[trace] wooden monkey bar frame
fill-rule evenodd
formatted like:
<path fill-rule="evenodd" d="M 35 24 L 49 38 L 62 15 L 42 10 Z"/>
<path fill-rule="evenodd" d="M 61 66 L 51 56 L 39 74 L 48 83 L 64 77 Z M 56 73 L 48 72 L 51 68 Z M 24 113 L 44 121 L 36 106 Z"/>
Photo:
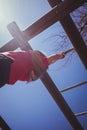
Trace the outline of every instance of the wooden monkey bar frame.
<path fill-rule="evenodd" d="M 58 21 L 60 21 L 63 27 L 71 41 L 71 42 L 75 48 L 77 52 L 85 67 L 86 69 L 87 67 L 87 47 L 84 42 L 74 23 L 69 14 L 80 6 L 84 4 L 86 2 L 87 2 L 86 0 L 66 0 L 63 2 L 60 1 L 62 0 L 48 0 L 52 7 L 54 7 L 51 11 L 46 14 L 41 18 L 30 26 L 25 30 L 22 32 L 25 36 L 26 41 L 28 41 L 40 33 L 53 24 Z M 0 52 L 12 50 L 16 49 L 20 46 L 19 45 L 15 39 L 13 39 L 10 41 L 5 45 L 1 48 L 0 47 Z M 27 45 L 25 45 L 26 50 L 27 49 Z M 74 36 L 73 34 L 74 31 Z"/>
<path fill-rule="evenodd" d="M 19 47 L 23 50 L 25 50 L 32 49 L 28 42 L 31 39 L 40 33 L 53 24 L 59 20 L 62 24 L 62 25 L 66 31 L 70 39 L 74 46 L 82 61 L 86 68 L 87 68 L 87 60 L 86 56 L 87 48 L 85 45 L 83 40 L 78 31 L 77 31 L 75 26 L 69 15 L 69 13 L 70 13 L 80 6 L 86 2 L 86 0 L 66 0 L 63 2 L 59 1 L 62 3 L 56 5 L 54 8 L 40 19 L 34 23 L 29 27 L 25 30 L 21 32 L 21 31 L 15 22 L 12 23 L 8 25 L 8 29 L 11 34 L 14 38 L 1 48 L 0 47 L 0 52 L 9 51 L 17 49 Z M 43 83 L 55 101 L 60 108 L 71 125 L 75 130 L 80 129 L 78 130 L 83 130 L 83 128 L 70 108 L 63 97 L 58 89 L 54 83 L 51 79 L 47 72 L 45 72 L 41 78 L 40 78 Z M 74 31 L 75 31 L 76 36 L 75 38 L 72 36 Z M 71 28 L 71 33 L 70 30 L 70 25 L 74 25 Z M 67 16 L 67 20 L 65 20 L 66 18 Z M 51 2 L 51 0 L 48 1 Z M 76 38 L 77 37 L 79 38 Z"/>

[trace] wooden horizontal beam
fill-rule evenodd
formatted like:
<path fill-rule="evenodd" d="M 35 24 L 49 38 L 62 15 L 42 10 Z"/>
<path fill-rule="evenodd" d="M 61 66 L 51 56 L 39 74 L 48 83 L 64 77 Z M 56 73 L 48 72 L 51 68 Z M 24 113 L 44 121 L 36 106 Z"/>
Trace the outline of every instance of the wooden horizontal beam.
<path fill-rule="evenodd" d="M 60 3 L 61 4 L 55 6 L 51 11 L 46 14 L 37 21 L 34 23 L 24 31 L 23 31 L 27 36 L 27 40 L 29 40 L 37 35 L 43 31 L 56 22 L 62 19 L 70 13 L 76 9 L 80 6 L 84 4 L 86 1 L 87 0 L 78 0 L 80 1 L 76 0 L 65 0 L 64 2 Z"/>
<path fill-rule="evenodd" d="M 58 6 L 54 7 L 51 11 L 46 14 L 41 18 L 34 23 L 26 29 L 23 31 L 23 35 L 26 35 L 26 39 L 27 41 L 31 39 L 36 36 L 43 31 L 53 24 L 59 20 L 60 20 L 70 13 L 71 12 L 86 2 L 86 0 L 65 0 L 64 2 L 59 4 Z M 9 50 L 13 50 L 17 49 L 18 45 L 16 40 L 16 44 L 14 39 L 12 39 L 12 40 L 7 43 L 7 44 L 0 48 L 0 52 L 9 51 Z"/>

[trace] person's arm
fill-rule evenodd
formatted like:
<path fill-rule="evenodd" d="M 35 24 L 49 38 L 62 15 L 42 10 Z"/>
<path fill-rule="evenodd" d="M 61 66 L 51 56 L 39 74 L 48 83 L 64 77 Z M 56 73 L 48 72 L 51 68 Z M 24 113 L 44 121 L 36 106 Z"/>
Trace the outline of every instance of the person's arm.
<path fill-rule="evenodd" d="M 46 58 L 48 58 L 49 65 L 54 63 L 58 60 L 64 58 L 66 54 L 63 52 L 59 54 L 54 54 Z"/>

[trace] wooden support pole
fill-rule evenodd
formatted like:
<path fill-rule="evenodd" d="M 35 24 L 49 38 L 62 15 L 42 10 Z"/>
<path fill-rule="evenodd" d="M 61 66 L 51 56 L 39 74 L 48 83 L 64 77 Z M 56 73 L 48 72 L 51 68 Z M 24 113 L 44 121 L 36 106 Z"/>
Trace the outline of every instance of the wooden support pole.
<path fill-rule="evenodd" d="M 46 14 L 41 18 L 26 29 L 24 30 L 22 35 L 26 35 L 26 41 L 30 40 L 31 39 L 46 29 L 53 24 L 59 20 L 63 19 L 63 18 L 69 14 L 69 13 L 73 11 L 80 6 L 86 2 L 86 0 L 66 0 L 62 3 L 60 3 L 60 5 L 54 7 L 51 11 Z M 16 41 L 13 39 L 6 44 L 6 45 L 1 48 L 0 47 L 0 52 L 9 51 L 14 50 L 18 48 L 18 44 L 17 41 Z"/>
<path fill-rule="evenodd" d="M 65 100 L 58 89 L 54 83 L 50 78 L 48 74 L 44 73 L 43 77 L 41 77 L 41 79 L 44 84 L 49 92 L 53 98 L 54 100 L 57 104 L 67 119 L 71 125 L 74 130 L 83 130 L 83 128 L 80 123 L 77 119 L 73 112 L 72 112 L 71 108 L 70 108 Z"/>
<path fill-rule="evenodd" d="M 51 79 L 47 72 L 43 72 L 45 73 L 40 77 L 42 78 L 40 78 L 43 83 L 53 98 L 54 100 L 60 108 L 64 114 L 65 116 L 68 120 L 74 129 L 75 130 L 80 129 L 78 130 L 83 130 L 83 129 L 79 122 L 74 115 L 72 111 L 68 105 L 58 89 L 54 83 Z M 20 45 L 22 48 L 23 50 L 23 46 L 25 51 L 26 48 L 24 47 L 24 43 L 27 42 L 23 40 L 25 39 L 24 36 L 23 37 L 22 33 L 16 23 L 13 23 L 9 25 L 8 28 L 13 37 L 18 41 L 20 41 L 18 42 L 22 44 Z M 28 43 L 29 47 L 30 49 L 30 46 Z M 41 71 L 40 68 L 39 70 Z M 42 72 L 37 72 L 40 73 Z"/>
<path fill-rule="evenodd" d="M 0 115 L 0 128 L 2 128 L 2 130 L 11 130 L 9 126 L 7 124 Z"/>
<path fill-rule="evenodd" d="M 87 70 L 87 48 L 86 44 L 85 44 L 83 39 L 80 34 L 80 33 L 74 23 L 72 19 L 69 14 L 67 15 L 62 19 L 61 18 L 60 22 L 64 29 L 70 40 L 78 54 L 84 65 Z M 60 3 L 64 3 L 60 1 L 62 0 L 48 0 L 48 1 L 52 8 L 53 7 L 54 7 L 59 4 L 60 6 Z M 74 3 L 76 3 L 75 0 Z M 85 2 L 87 2 L 86 0 Z M 80 3 L 80 0 L 79 1 Z"/>

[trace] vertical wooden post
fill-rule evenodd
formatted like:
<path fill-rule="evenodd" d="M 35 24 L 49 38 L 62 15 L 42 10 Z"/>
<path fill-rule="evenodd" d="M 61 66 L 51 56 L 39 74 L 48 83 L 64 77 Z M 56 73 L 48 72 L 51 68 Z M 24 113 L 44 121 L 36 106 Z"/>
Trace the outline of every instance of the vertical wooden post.
<path fill-rule="evenodd" d="M 85 67 L 87 70 L 87 47 L 84 42 L 84 41 L 79 32 L 72 19 L 70 16 L 71 15 L 69 15 L 65 16 L 62 20 L 61 18 L 60 22 L 68 36 L 71 42 L 75 48 L 75 49 L 77 52 Z M 60 0 L 48 0 L 48 1 L 52 8 L 53 7 L 57 5 L 62 1 Z"/>

